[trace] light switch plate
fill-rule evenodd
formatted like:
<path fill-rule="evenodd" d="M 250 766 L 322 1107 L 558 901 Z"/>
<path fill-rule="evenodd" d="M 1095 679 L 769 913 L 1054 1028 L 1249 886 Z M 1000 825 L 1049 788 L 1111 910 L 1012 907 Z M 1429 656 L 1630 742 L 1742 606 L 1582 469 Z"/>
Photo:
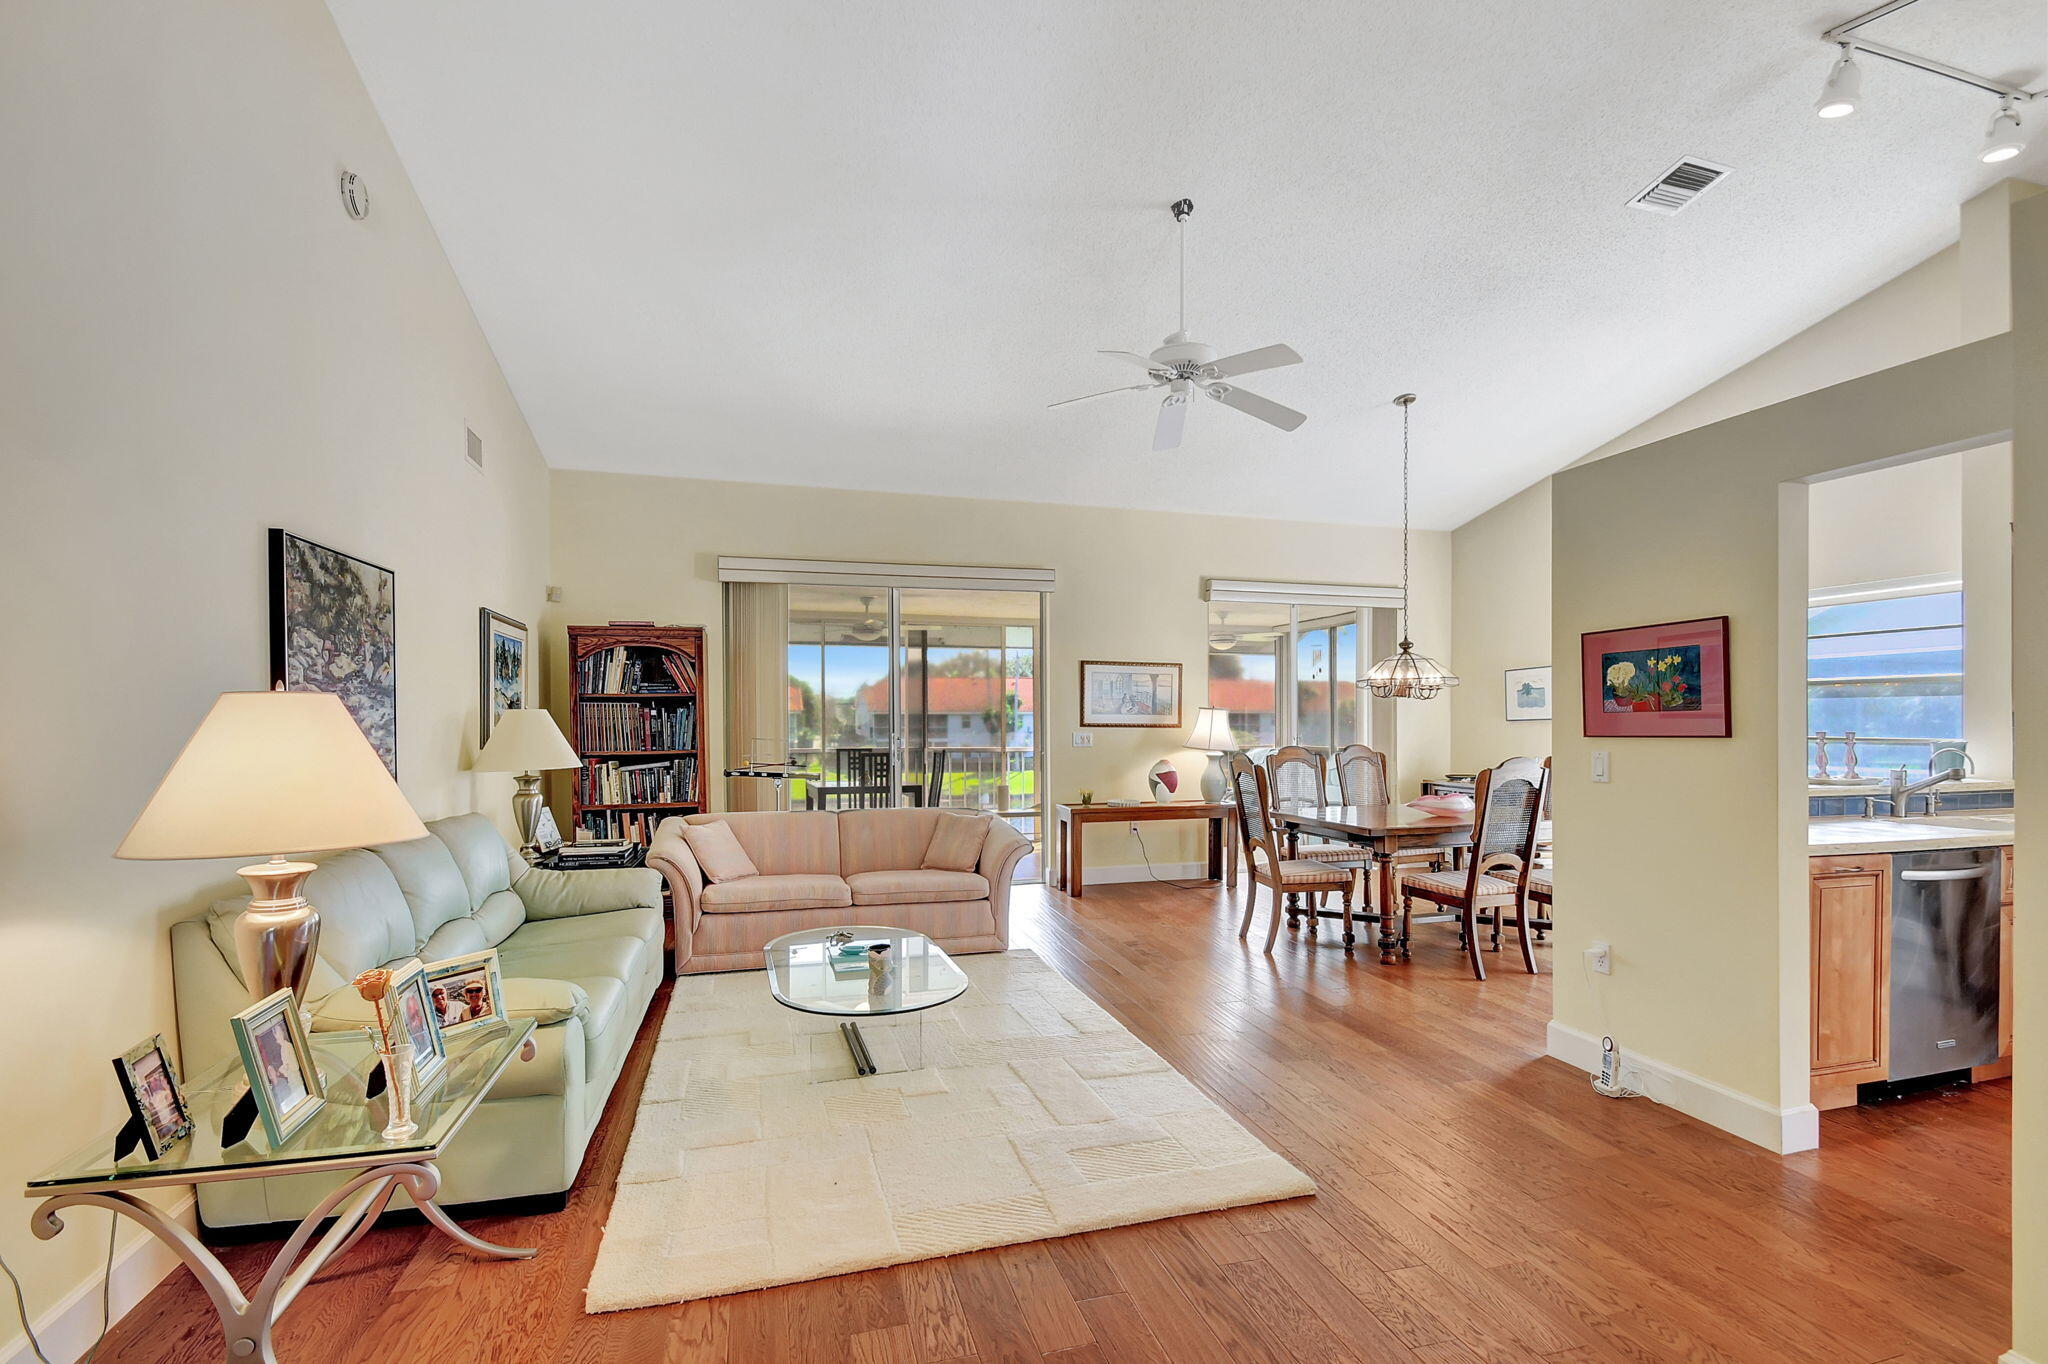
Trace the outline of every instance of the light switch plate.
<path fill-rule="evenodd" d="M 1591 780 L 1595 783 L 1608 783 L 1610 779 L 1609 754 L 1607 750 L 1594 750 L 1591 755 Z"/>
<path fill-rule="evenodd" d="M 1086 748 L 1093 747 L 1094 741 L 1093 734 L 1085 730 L 1077 730 L 1072 733 L 1072 746 L 1076 748 Z"/>

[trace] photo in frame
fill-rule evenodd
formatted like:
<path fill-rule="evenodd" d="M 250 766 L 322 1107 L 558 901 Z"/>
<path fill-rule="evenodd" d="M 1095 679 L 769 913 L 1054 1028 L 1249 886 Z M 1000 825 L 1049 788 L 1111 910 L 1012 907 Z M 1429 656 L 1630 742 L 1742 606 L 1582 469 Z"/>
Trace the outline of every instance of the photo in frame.
<path fill-rule="evenodd" d="M 161 1034 L 149 1038 L 112 1062 L 135 1124 L 139 1129 L 140 1145 L 149 1159 L 154 1161 L 192 1132 L 193 1124 L 189 1107 Z"/>
<path fill-rule="evenodd" d="M 291 691 L 319 691 L 338 695 L 393 775 L 397 773 L 395 574 L 389 570 L 273 527 L 269 532 L 269 567 L 271 686 Z"/>
<path fill-rule="evenodd" d="M 404 1036 L 411 1050 L 415 1093 L 422 1093 L 440 1079 L 446 1067 L 447 1059 L 443 1029 L 432 1004 L 431 989 L 424 966 L 417 958 L 393 970 L 387 995 L 395 1028 Z"/>
<path fill-rule="evenodd" d="M 1553 719 L 1552 680 L 1552 666 L 1544 665 L 1504 670 L 1504 689 L 1505 719 L 1510 722 Z"/>
<path fill-rule="evenodd" d="M 324 1107 L 324 1091 L 294 994 L 282 988 L 230 1018 L 230 1024 L 261 1120 L 273 1148 L 284 1145 Z"/>
<path fill-rule="evenodd" d="M 426 964 L 425 969 L 431 1003 L 446 1037 L 479 1027 L 506 1021 L 499 958 L 494 948 Z"/>
<path fill-rule="evenodd" d="M 1080 662 L 1081 725 L 1085 727 L 1140 727 L 1177 728 L 1181 725 L 1182 665 L 1177 662 L 1084 661 Z"/>
<path fill-rule="evenodd" d="M 1723 616 L 1582 634 L 1582 708 L 1586 737 L 1728 737 L 1733 730 L 1729 694 L 1729 617 Z"/>
<path fill-rule="evenodd" d="M 488 742 L 493 726 L 505 711 L 525 707 L 527 694 L 529 636 L 525 624 L 488 608 L 480 608 L 480 662 L 479 747 Z"/>

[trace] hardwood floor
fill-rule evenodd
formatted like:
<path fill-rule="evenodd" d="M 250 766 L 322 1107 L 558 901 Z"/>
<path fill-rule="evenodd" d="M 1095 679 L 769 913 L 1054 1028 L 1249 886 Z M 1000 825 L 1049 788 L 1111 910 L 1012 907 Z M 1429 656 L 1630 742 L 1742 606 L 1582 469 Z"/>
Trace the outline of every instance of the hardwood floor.
<path fill-rule="evenodd" d="M 567 1210 L 551 1216 L 463 1219 L 488 1238 L 541 1247 L 529 1263 L 480 1263 L 422 1227 L 379 1229 L 304 1293 L 277 1332 L 281 1360 L 786 1361 L 922 1364 L 959 1360 L 1077 1364 L 1471 1364 L 1490 1361 L 1984 1364 L 2009 1344 L 2009 1081 L 1824 1116 L 1822 1151 L 1781 1159 L 1645 1101 L 1603 1100 L 1582 1075 L 1541 1057 L 1549 978 L 1524 975 L 1510 945 L 1484 985 L 1471 980 L 1449 927 L 1420 928 L 1414 963 L 1393 968 L 1284 935 L 1271 959 L 1235 940 L 1236 902 L 1214 890 L 1100 886 L 1078 904 L 1043 888 L 1019 888 L 1014 941 L 1041 954 L 1320 1185 L 1317 1197 L 1135 1226 L 670 1307 L 586 1317 L 580 1304 L 652 1044 L 645 1028 Z M 220 1358 L 212 1311 L 182 1270 L 116 1328 L 102 1361 L 208 1361 Z M 245 1282 L 272 1251 L 268 1245 L 227 1252 Z"/>

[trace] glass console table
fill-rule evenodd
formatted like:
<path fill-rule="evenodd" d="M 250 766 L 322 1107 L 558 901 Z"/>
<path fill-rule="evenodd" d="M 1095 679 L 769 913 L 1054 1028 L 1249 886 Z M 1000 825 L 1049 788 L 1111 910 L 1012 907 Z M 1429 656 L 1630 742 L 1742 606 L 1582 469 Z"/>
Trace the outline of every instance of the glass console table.
<path fill-rule="evenodd" d="M 185 1085 L 195 1130 L 159 1159 L 114 1155 L 116 1134 L 110 1133 L 27 1183 L 25 1195 L 43 1200 L 31 1217 L 35 1236 L 48 1240 L 64 1229 L 60 1213 L 68 1207 L 100 1207 L 135 1220 L 168 1246 L 205 1288 L 220 1318 L 227 1361 L 275 1361 L 270 1335 L 275 1322 L 314 1275 L 357 1243 L 401 1188 L 432 1226 L 475 1252 L 496 1258 L 527 1259 L 535 1252 L 483 1241 L 459 1227 L 434 1200 L 441 1183 L 435 1162 L 514 1058 L 531 1059 L 533 1020 L 520 1020 L 447 1038 L 448 1068 L 412 1105 L 418 1132 L 405 1140 L 387 1141 L 379 1134 L 388 1116 L 386 1096 L 368 1094 L 377 1055 L 364 1032 L 314 1033 L 311 1043 L 327 1094 L 325 1106 L 286 1143 L 272 1149 L 260 1123 L 252 1126 L 246 1139 L 223 1146 L 223 1121 L 248 1088 L 238 1060 L 213 1068 Z M 189 1231 L 133 1190 L 324 1171 L 347 1176 L 288 1236 L 253 1293 L 245 1294 L 217 1257 Z"/>

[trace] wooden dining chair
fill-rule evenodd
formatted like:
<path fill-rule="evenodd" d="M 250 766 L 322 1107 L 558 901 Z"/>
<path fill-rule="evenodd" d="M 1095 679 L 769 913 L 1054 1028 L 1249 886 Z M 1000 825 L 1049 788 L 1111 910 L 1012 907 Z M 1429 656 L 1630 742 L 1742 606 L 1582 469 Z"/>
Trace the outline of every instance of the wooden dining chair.
<path fill-rule="evenodd" d="M 1351 889 L 1353 878 L 1352 870 L 1309 859 L 1286 859 L 1281 852 L 1282 839 L 1270 818 L 1272 803 L 1269 778 L 1264 767 L 1235 752 L 1227 763 L 1248 875 L 1247 901 L 1239 933 L 1240 940 L 1247 937 L 1254 915 L 1258 890 L 1262 884 L 1270 890 L 1273 911 L 1264 950 L 1273 951 L 1284 910 L 1283 899 L 1286 894 L 1337 891 L 1341 897 L 1343 938 L 1347 948 L 1354 942 Z M 1314 934 L 1317 917 L 1312 911 L 1309 918 L 1309 931 Z"/>
<path fill-rule="evenodd" d="M 1470 858 L 1460 870 L 1406 872 L 1400 879 L 1402 956 L 1407 955 L 1415 899 L 1439 905 L 1444 912 L 1423 917 L 1421 922 L 1457 921 L 1476 978 L 1486 979 L 1477 929 L 1482 922 L 1491 928 L 1491 949 L 1498 952 L 1502 923 L 1510 910 L 1514 914 L 1525 968 L 1532 974 L 1538 971 L 1533 948 L 1533 928 L 1528 911 L 1527 884 L 1532 865 L 1538 822 L 1548 784 L 1549 764 L 1530 758 L 1513 758 L 1478 776 L 1475 792 L 1475 819 Z"/>
<path fill-rule="evenodd" d="M 1334 759 L 1341 803 L 1347 806 L 1365 806 L 1390 804 L 1391 800 L 1385 756 L 1365 745 L 1353 743 L 1342 746 L 1335 752 Z"/>
<path fill-rule="evenodd" d="M 1328 801 L 1326 758 L 1321 751 L 1298 745 L 1287 745 L 1275 749 L 1263 760 L 1273 801 L 1277 804 L 1327 805 Z M 1297 838 L 1295 844 L 1297 858 L 1353 869 L 1369 866 L 1370 860 L 1363 850 L 1351 844 L 1320 839 L 1305 845 Z M 1327 892 L 1314 892 L 1314 911 L 1321 912 Z M 1288 905 L 1289 928 L 1294 927 L 1296 905 Z"/>

